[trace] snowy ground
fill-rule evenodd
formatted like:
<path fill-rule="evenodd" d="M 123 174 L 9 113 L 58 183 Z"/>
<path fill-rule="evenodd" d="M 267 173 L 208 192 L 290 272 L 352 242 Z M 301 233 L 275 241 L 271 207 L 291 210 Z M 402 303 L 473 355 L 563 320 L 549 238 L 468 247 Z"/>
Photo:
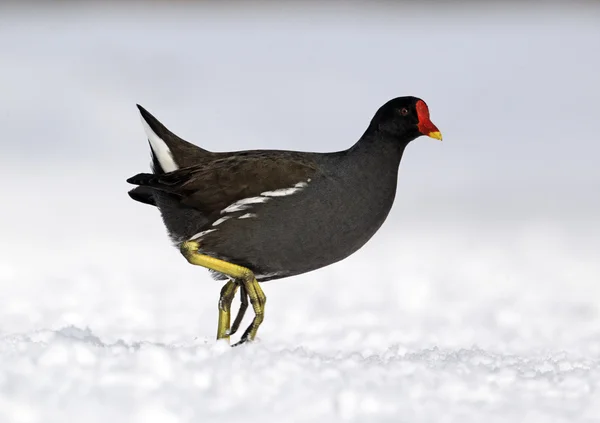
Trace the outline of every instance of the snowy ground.
<path fill-rule="evenodd" d="M 75 248 L 59 248 L 34 266 L 19 265 L 3 268 L 1 302 L 3 334 L 0 339 L 1 403 L 2 421 L 66 422 L 75 417 L 83 421 L 133 421 L 137 422 L 216 421 L 225 417 L 229 421 L 336 421 L 474 421 L 598 421 L 600 414 L 600 327 L 598 312 L 598 278 L 600 266 L 592 251 L 577 251 L 576 242 L 539 228 L 531 228 L 515 238 L 490 232 L 482 242 L 478 234 L 442 233 L 422 228 L 410 234 L 408 226 L 403 240 L 388 239 L 388 254 L 360 253 L 356 259 L 295 280 L 264 285 L 269 299 L 266 319 L 257 344 L 235 349 L 214 342 L 218 286 L 201 271 L 185 267 L 175 252 L 146 249 L 132 244 L 99 247 L 92 258 Z M 145 268 L 131 259 L 131 250 L 147 256 Z M 371 271 L 372 262 L 381 268 Z"/>
<path fill-rule="evenodd" d="M 597 165 L 598 75 L 600 43 L 597 10 L 555 12 L 533 20 L 531 14 L 491 18 L 483 13 L 463 22 L 417 11 L 396 23 L 390 13 L 366 14 L 350 8 L 343 14 L 324 14 L 312 21 L 286 11 L 246 25 L 243 12 L 207 14 L 197 9 L 163 12 L 78 9 L 69 12 L 9 11 L 0 15 L 0 123 L 3 128 L 0 199 L 0 422 L 301 422 L 600 422 L 600 172 Z M 190 267 L 169 244 L 156 211 L 128 200 L 124 178 L 147 168 L 148 154 L 134 104 L 141 102 L 179 134 L 215 150 L 258 147 L 334 150 L 353 142 L 380 101 L 407 91 L 425 97 L 446 141 L 421 140 L 410 146 L 402 166 L 397 204 L 381 232 L 363 249 L 345 261 L 313 273 L 263 285 L 269 301 L 259 343 L 233 349 L 214 341 L 219 284 L 201 269 Z M 368 64 L 393 48 L 412 50 L 421 66 L 413 70 L 401 57 L 375 69 Z M 402 44 L 423 19 L 427 15 L 427 36 Z M 437 44 L 445 67 L 429 67 L 425 61 Z M 361 18 L 365 32 L 355 31 Z"/>

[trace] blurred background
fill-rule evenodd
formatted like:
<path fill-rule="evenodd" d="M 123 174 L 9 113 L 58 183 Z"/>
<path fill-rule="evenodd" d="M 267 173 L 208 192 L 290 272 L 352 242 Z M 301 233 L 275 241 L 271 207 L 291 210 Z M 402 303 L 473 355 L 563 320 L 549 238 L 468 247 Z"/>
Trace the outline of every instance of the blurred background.
<path fill-rule="evenodd" d="M 600 146 L 598 130 L 600 111 L 600 8 L 597 2 L 233 2 L 128 2 L 25 1 L 0 3 L 0 315 L 2 363 L 0 414 L 7 421 L 64 421 L 66 417 L 107 418 L 92 411 L 109 409 L 115 421 L 189 421 L 209 417 L 296 416 L 295 421 L 394 419 L 400 413 L 411 421 L 437 421 L 462 415 L 462 421 L 503 421 L 505 410 L 539 421 L 588 421 L 599 418 L 600 290 Z M 263 285 L 269 301 L 258 345 L 240 352 L 215 351 L 216 307 L 220 286 L 206 271 L 188 265 L 168 240 L 157 210 L 128 199 L 126 178 L 149 169 L 149 150 L 135 104 L 141 104 L 178 135 L 211 151 L 270 148 L 325 152 L 348 148 L 360 137 L 377 108 L 392 97 L 412 95 L 425 99 L 445 141 L 420 138 L 408 147 L 401 166 L 396 203 L 380 232 L 360 252 L 326 269 Z M 158 359 L 118 353 L 101 352 L 116 345 L 135 346 L 159 345 Z M 375 381 L 370 367 L 343 367 L 335 359 L 355 355 L 384 361 Z M 493 378 L 511 356 L 511 376 L 504 385 Z M 239 371 L 234 399 L 227 395 L 232 369 Z M 565 385 L 565 370 L 586 369 Z M 446 369 L 450 362 L 467 366 L 467 373 Z M 470 361 L 473 354 L 487 357 L 488 367 Z M 139 370 L 158 386 L 139 384 Z M 282 372 L 260 377 L 273 362 Z M 475 398 L 472 383 L 488 390 Z M 543 373 L 541 386 L 530 382 Z M 572 358 L 568 369 L 557 362 Z M 359 402 L 379 391 L 367 405 Z M 251 400 L 257 391 L 265 402 Z"/>

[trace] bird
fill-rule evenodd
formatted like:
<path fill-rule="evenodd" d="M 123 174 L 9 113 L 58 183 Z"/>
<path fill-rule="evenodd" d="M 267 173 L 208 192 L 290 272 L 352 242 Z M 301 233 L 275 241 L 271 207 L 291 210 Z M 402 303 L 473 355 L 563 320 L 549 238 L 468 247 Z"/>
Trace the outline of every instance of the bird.
<path fill-rule="evenodd" d="M 391 99 L 378 108 L 360 138 L 346 149 L 329 152 L 317 152 L 282 150 L 243 150 L 228 152 L 208 151 L 182 139 L 170 131 L 142 106 L 137 105 L 151 150 L 152 173 L 140 173 L 126 180 L 137 187 L 128 192 L 132 199 L 158 208 L 170 239 L 189 263 L 209 269 L 214 279 L 227 281 L 221 290 L 218 306 L 217 340 L 228 340 L 237 332 L 250 302 L 254 313 L 254 318 L 235 346 L 256 340 L 258 330 L 264 319 L 266 297 L 260 284 L 267 281 L 283 279 L 319 269 L 345 259 L 363 247 L 382 226 L 394 204 L 400 163 L 408 144 L 423 135 L 442 141 L 441 131 L 431 122 L 428 104 L 417 96 L 404 96 Z M 231 304 L 239 287 L 241 301 L 240 308 L 231 326 Z"/>

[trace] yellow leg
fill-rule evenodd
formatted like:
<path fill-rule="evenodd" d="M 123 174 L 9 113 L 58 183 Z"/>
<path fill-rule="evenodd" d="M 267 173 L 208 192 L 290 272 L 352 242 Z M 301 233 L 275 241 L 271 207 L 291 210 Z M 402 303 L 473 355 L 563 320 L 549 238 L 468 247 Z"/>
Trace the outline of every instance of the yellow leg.
<path fill-rule="evenodd" d="M 232 346 L 236 346 L 245 343 L 245 342 L 254 340 L 259 327 L 264 319 L 264 308 L 266 301 L 266 297 L 259 284 L 254 277 L 251 283 L 245 283 L 244 286 L 255 314 L 253 321 L 243 334 L 239 342 Z"/>
<path fill-rule="evenodd" d="M 225 339 L 229 340 L 230 330 L 229 332 L 230 324 L 230 315 L 231 305 L 238 287 L 238 286 L 234 281 L 230 280 L 223 287 L 220 294 L 220 298 L 218 308 L 219 312 L 217 336 L 217 340 L 221 339 Z"/>
<path fill-rule="evenodd" d="M 244 333 L 238 345 L 245 342 L 254 340 L 259 327 L 264 319 L 264 307 L 266 302 L 266 298 L 253 273 L 250 269 L 212 257 L 198 253 L 199 243 L 195 241 L 187 241 L 181 244 L 180 251 L 190 264 L 201 266 L 224 274 L 239 281 L 242 285 L 249 299 L 254 311 L 255 316 L 251 324 Z M 227 329 L 229 329 L 229 311 L 223 313 L 223 326 L 227 325 Z M 219 333 L 221 330 L 221 318 L 219 321 Z M 235 294 L 235 288 L 231 297 Z M 223 289 L 226 290 L 227 283 Z"/>
<path fill-rule="evenodd" d="M 231 335 L 235 334 L 239 328 L 244 316 L 246 311 L 248 307 L 248 296 L 244 287 L 242 286 L 240 290 L 240 296 L 241 302 L 239 310 L 229 333 Z"/>

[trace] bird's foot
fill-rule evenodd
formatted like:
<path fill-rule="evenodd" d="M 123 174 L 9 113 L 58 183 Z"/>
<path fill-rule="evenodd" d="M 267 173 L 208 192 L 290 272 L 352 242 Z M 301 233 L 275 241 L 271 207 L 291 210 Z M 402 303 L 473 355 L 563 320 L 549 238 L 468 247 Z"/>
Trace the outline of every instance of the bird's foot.
<path fill-rule="evenodd" d="M 199 253 L 200 244 L 196 241 L 192 240 L 181 243 L 180 251 L 190 264 L 201 266 L 223 274 L 229 276 L 230 280 L 224 286 L 221 291 L 221 297 L 219 303 L 219 318 L 217 334 L 217 339 L 227 339 L 238 330 L 248 305 L 248 299 L 253 308 L 255 315 L 253 320 L 242 336 L 241 340 L 236 345 L 254 340 L 257 332 L 264 319 L 264 310 L 266 302 L 266 297 L 254 275 L 250 269 L 209 256 Z M 230 331 L 231 304 L 239 283 L 243 290 L 241 307 Z"/>

